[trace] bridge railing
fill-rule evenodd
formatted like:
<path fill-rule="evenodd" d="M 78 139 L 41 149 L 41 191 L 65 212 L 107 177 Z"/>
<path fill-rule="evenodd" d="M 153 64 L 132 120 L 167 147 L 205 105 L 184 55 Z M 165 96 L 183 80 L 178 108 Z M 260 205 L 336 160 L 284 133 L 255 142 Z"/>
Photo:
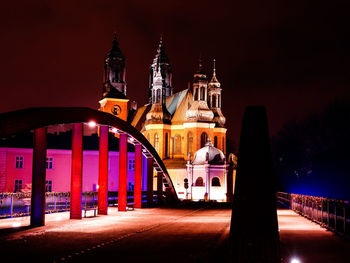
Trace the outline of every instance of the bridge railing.
<path fill-rule="evenodd" d="M 27 216 L 30 215 L 31 209 L 31 192 L 26 193 L 22 192 L 17 193 L 0 193 L 0 219 L 3 218 Z M 45 197 L 45 209 L 46 213 L 52 213 L 70 211 L 70 192 L 46 192 Z M 81 201 L 82 205 L 82 210 L 93 207 L 97 208 L 98 192 L 83 192 Z M 117 206 L 118 202 L 118 191 L 108 191 L 108 206 Z M 127 191 L 127 203 L 129 204 L 133 203 L 134 194 L 133 191 Z M 147 199 L 147 191 L 142 191 L 142 203 L 146 203 Z M 153 199 L 154 203 L 157 202 L 157 191 L 154 191 L 153 195 Z M 164 200 L 166 197 L 166 192 L 163 192 Z"/>
<path fill-rule="evenodd" d="M 322 226 L 348 238 L 350 238 L 350 205 L 349 201 L 340 200 L 321 197 L 287 193 L 279 192 L 277 194 L 277 200 L 281 203 L 287 206 L 299 214 L 321 225 Z"/>

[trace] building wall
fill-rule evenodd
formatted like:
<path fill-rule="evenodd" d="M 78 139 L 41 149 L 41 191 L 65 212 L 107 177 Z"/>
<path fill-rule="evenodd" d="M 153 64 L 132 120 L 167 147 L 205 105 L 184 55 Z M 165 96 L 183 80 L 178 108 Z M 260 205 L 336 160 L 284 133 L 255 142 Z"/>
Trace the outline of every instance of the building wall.
<path fill-rule="evenodd" d="M 188 134 L 190 133 L 193 139 L 192 144 L 191 162 L 193 159 L 194 153 L 201 148 L 201 136 L 204 131 L 210 139 L 213 144 L 215 135 L 218 141 L 217 148 L 226 153 L 226 128 L 214 128 L 215 124 L 211 123 L 187 123 L 185 124 L 170 125 L 160 124 L 151 124 L 145 126 L 146 129 L 143 134 L 149 140 L 153 147 L 155 147 L 155 134 L 158 134 L 159 142 L 158 148 L 158 152 L 159 156 L 163 159 L 168 158 L 182 158 L 187 160 L 188 156 L 188 151 L 189 147 L 188 142 Z M 168 156 L 165 156 L 165 134 L 168 133 Z M 180 146 L 176 145 L 180 142 Z"/>
<path fill-rule="evenodd" d="M 0 148 L 0 192 L 13 192 L 15 188 L 15 180 L 22 180 L 22 187 L 31 186 L 32 178 L 32 149 L 16 148 Z M 47 157 L 53 158 L 53 168 L 46 170 L 46 180 L 52 180 L 52 192 L 70 192 L 71 174 L 71 150 L 65 150 L 47 149 Z M 98 182 L 98 151 L 83 151 L 83 181 L 82 191 L 96 191 Z M 119 167 L 119 153 L 110 151 L 108 168 L 109 178 L 108 187 L 109 185 L 109 191 L 117 191 L 119 183 L 118 175 Z M 131 188 L 134 184 L 134 169 L 129 169 L 130 168 L 134 168 L 133 164 L 129 168 L 129 160 L 134 160 L 134 152 L 128 152 L 128 189 L 131 182 Z M 142 157 L 143 163 L 142 190 L 147 190 L 146 179 L 147 170 L 145 157 Z M 23 156 L 23 168 L 16 168 L 16 156 Z"/>

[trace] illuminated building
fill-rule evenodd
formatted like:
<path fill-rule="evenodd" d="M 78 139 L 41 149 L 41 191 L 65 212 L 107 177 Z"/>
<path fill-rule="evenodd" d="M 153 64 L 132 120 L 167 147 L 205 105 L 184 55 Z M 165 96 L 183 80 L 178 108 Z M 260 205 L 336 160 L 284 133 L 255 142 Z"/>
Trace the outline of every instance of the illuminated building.
<path fill-rule="evenodd" d="M 198 69 L 194 75 L 192 86 L 178 92 L 174 93 L 172 81 L 172 67 L 164 49 L 163 42 L 161 37 L 156 54 L 150 67 L 150 71 L 148 92 L 149 96 L 147 104 L 132 111 L 127 118 L 135 128 L 141 131 L 157 151 L 167 168 L 180 198 L 185 198 L 184 179 L 188 177 L 186 163 L 194 161 L 194 153 L 205 146 L 208 141 L 213 142 L 212 148 L 216 148 L 226 155 L 226 136 L 225 119 L 221 110 L 221 85 L 216 76 L 215 59 L 214 61 L 213 74 L 210 82 L 203 69 L 201 60 L 199 62 Z M 117 108 L 122 112 L 128 112 L 126 95 L 125 72 L 125 60 L 114 37 L 112 48 L 105 60 L 105 78 L 103 98 L 100 102 L 102 110 L 120 116 L 119 112 L 113 110 Z M 120 76 L 114 80 L 113 76 Z M 125 114 L 120 117 L 125 119 Z"/>

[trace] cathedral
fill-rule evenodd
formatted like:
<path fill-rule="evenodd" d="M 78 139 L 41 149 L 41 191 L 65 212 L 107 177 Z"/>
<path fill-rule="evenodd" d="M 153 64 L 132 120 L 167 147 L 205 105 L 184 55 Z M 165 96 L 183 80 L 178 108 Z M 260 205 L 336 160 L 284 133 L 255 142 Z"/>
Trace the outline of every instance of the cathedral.
<path fill-rule="evenodd" d="M 213 70 L 211 78 L 207 77 L 200 60 L 197 71 L 193 75 L 192 85 L 178 92 L 174 92 L 172 73 L 172 68 L 161 38 L 154 58 L 150 66 L 148 90 L 148 103 L 140 107 L 130 103 L 126 93 L 127 89 L 126 78 L 126 61 L 121 51 L 116 35 L 114 35 L 111 49 L 105 56 L 103 90 L 103 97 L 99 102 L 101 111 L 110 113 L 130 123 L 142 133 L 154 147 L 165 164 L 175 186 L 179 198 L 188 198 L 189 192 L 194 196 L 192 191 L 194 186 L 202 187 L 207 186 L 222 187 L 226 186 L 226 131 L 225 124 L 226 120 L 221 110 L 222 90 L 221 85 L 216 76 L 215 58 L 213 62 Z M 216 171 L 221 170 L 215 180 L 210 183 L 211 177 L 204 177 L 204 182 L 200 182 L 196 186 L 196 178 L 192 178 L 189 189 L 185 187 L 184 180 L 189 180 L 191 174 L 190 170 L 196 167 L 196 163 L 204 169 Z M 218 154 L 209 157 L 209 150 Z M 211 189 L 206 189 L 205 192 L 207 196 Z M 209 147 L 207 152 L 199 150 Z M 205 160 L 198 164 L 197 159 Z M 219 200 L 225 202 L 225 196 Z M 195 156 L 201 154 L 205 156 Z"/>

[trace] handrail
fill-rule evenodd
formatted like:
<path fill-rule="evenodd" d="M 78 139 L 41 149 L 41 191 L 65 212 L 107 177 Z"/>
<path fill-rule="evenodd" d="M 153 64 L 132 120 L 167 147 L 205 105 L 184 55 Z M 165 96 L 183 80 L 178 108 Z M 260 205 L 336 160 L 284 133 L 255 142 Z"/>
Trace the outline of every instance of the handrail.
<path fill-rule="evenodd" d="M 350 205 L 349 201 L 326 198 L 322 197 L 312 196 L 297 194 L 278 192 L 277 195 L 277 200 L 299 214 L 342 236 L 347 237 L 345 238 L 350 239 Z"/>

